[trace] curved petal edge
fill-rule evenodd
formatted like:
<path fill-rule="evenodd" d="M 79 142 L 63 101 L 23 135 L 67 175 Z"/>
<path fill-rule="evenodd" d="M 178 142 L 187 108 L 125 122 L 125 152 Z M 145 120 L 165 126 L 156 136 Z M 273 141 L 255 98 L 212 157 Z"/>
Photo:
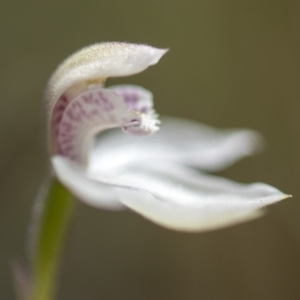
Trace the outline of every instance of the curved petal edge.
<path fill-rule="evenodd" d="M 133 44 L 121 42 L 103 42 L 86 47 L 73 54 L 60 65 L 51 77 L 46 90 L 46 100 L 51 108 L 56 100 L 67 90 L 71 87 L 77 84 L 81 84 L 87 81 L 94 82 L 103 83 L 107 77 L 129 76 L 141 72 L 148 67 L 157 63 L 160 59 L 169 49 L 160 49 L 146 45 L 138 44 Z"/>
<path fill-rule="evenodd" d="M 118 197 L 111 186 L 95 181 L 86 177 L 84 171 L 79 168 L 76 164 L 61 156 L 53 156 L 52 159 L 52 164 L 55 174 L 60 182 L 76 197 L 80 200 L 92 206 L 105 209 L 112 210 L 118 210 L 126 208 L 122 203 L 118 201 Z"/>

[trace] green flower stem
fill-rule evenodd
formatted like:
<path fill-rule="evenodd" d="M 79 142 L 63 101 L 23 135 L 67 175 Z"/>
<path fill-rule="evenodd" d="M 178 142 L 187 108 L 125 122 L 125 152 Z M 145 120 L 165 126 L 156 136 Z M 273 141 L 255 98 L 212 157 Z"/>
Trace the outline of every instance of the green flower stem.
<path fill-rule="evenodd" d="M 73 197 L 54 177 L 51 181 L 47 196 L 46 196 L 43 210 L 40 217 L 39 229 L 37 232 L 33 261 L 33 272 L 34 280 L 32 290 L 32 300 L 53 300 L 55 296 L 55 290 L 56 280 L 60 257 L 62 251 L 63 243 L 67 227 L 75 202 Z"/>

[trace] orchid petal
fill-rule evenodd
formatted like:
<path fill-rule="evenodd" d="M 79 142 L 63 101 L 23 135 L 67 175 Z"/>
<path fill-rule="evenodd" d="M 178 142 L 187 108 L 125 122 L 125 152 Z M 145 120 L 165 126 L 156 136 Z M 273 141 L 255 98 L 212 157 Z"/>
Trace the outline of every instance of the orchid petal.
<path fill-rule="evenodd" d="M 227 129 L 223 130 L 213 128 L 193 121 L 171 118 L 162 118 L 161 129 L 155 135 L 136 138 L 131 136 L 125 135 L 117 130 L 106 133 L 100 136 L 90 156 L 90 161 L 89 168 L 101 171 L 115 168 L 138 161 L 142 163 L 145 161 L 168 161 L 193 166 L 208 171 L 217 171 L 229 166 L 238 160 L 246 156 L 251 155 L 260 149 L 262 142 L 262 138 L 257 132 L 250 130 Z"/>
<path fill-rule="evenodd" d="M 167 228 L 183 231 L 203 231 L 216 229 L 246 221 L 261 216 L 263 212 L 260 208 L 289 197 L 277 189 L 263 183 L 241 184 L 220 177 L 204 174 L 190 168 L 178 165 L 162 163 L 158 164 L 150 163 L 128 165 L 113 172 L 99 173 L 85 172 L 64 157 L 57 156 L 52 159 L 53 167 L 58 178 L 68 189 L 84 202 L 93 206 L 108 209 L 122 209 L 122 204 L 129 208 L 156 223 Z"/>
<path fill-rule="evenodd" d="M 52 164 L 55 173 L 60 182 L 70 190 L 76 197 L 84 202 L 88 203 L 89 205 L 111 210 L 117 210 L 124 209 L 124 206 L 118 201 L 118 197 L 110 185 L 92 180 L 87 177 L 82 169 L 76 164 L 65 158 L 61 156 L 53 156 L 52 159 Z"/>
<path fill-rule="evenodd" d="M 137 164 L 128 166 L 114 174 L 89 174 L 93 179 L 121 187 L 123 187 L 118 189 L 120 201 L 125 205 L 136 212 L 156 223 L 167 228 L 183 231 L 202 231 L 211 230 L 247 221 L 262 215 L 262 207 L 279 201 L 290 196 L 286 195 L 275 188 L 263 183 L 245 184 L 238 183 L 219 177 L 200 173 L 187 167 L 171 164 L 160 164 L 146 163 L 142 165 Z"/>
<path fill-rule="evenodd" d="M 82 49 L 71 56 L 62 63 L 52 76 L 49 82 L 46 92 L 46 99 L 50 107 L 52 107 L 58 98 L 71 87 L 89 81 L 103 82 L 108 77 L 129 76 L 140 72 L 144 70 L 149 66 L 156 64 L 159 60 L 167 51 L 167 49 L 159 49 L 145 45 L 111 42 L 106 42 L 93 45 Z"/>

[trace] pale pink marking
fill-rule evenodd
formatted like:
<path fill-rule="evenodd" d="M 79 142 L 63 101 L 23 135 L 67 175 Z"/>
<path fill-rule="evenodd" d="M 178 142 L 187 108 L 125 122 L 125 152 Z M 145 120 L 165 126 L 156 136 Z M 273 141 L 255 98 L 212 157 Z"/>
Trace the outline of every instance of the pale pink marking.
<path fill-rule="evenodd" d="M 64 131 L 62 131 L 61 133 L 60 131 L 60 136 L 63 137 L 68 137 L 69 135 L 70 134 Z"/>
<path fill-rule="evenodd" d="M 64 152 L 72 152 L 70 151 L 74 149 L 73 145 L 69 145 L 65 147 L 64 148 Z"/>
<path fill-rule="evenodd" d="M 99 94 L 100 98 L 104 104 L 104 107 L 105 111 L 109 111 L 114 109 L 114 105 L 105 97 L 101 91 L 99 93 L 98 91 L 98 96 Z"/>
<path fill-rule="evenodd" d="M 72 142 L 73 140 L 73 136 L 71 135 L 69 136 L 67 136 L 62 139 L 60 139 L 60 144 L 68 144 Z"/>
<path fill-rule="evenodd" d="M 71 121 L 76 122 L 80 122 L 82 117 L 81 113 L 77 113 L 77 115 L 75 110 L 77 110 L 73 108 L 75 107 L 72 107 L 72 110 L 68 111 L 67 114 L 69 117 Z"/>
<path fill-rule="evenodd" d="M 69 102 L 69 101 L 65 95 L 62 95 L 58 100 L 54 107 L 52 116 L 53 124 L 54 126 L 58 125 L 58 124 L 61 120 L 63 113 L 63 112 L 67 106 Z"/>
<path fill-rule="evenodd" d="M 99 114 L 100 113 L 97 109 L 93 109 L 91 112 L 91 116 L 95 116 Z"/>
<path fill-rule="evenodd" d="M 56 150 L 60 153 L 61 151 L 57 142 L 57 140 L 59 133 L 59 126 L 63 116 L 63 112 L 64 112 L 70 100 L 71 99 L 68 99 L 66 95 L 63 94 L 57 101 L 54 107 L 52 115 L 51 128 L 51 130 L 54 136 L 54 143 L 57 148 L 59 148 Z"/>
<path fill-rule="evenodd" d="M 64 127 L 64 131 L 67 132 L 71 131 L 73 128 L 73 127 L 71 123 L 63 122 L 62 121 L 61 126 Z"/>
<path fill-rule="evenodd" d="M 94 94 L 90 93 L 86 95 L 82 95 L 82 99 L 83 99 L 85 103 L 92 104 L 96 103 L 95 102 L 93 99 L 93 95 Z"/>

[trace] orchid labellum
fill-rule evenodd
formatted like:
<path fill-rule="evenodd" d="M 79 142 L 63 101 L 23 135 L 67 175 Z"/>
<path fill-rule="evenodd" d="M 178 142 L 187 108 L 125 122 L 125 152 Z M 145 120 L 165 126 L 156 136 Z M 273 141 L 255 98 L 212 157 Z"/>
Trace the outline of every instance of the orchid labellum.
<path fill-rule="evenodd" d="M 254 218 L 261 215 L 263 207 L 288 197 L 276 188 L 262 183 L 242 184 L 212 175 L 207 175 L 204 171 L 219 171 L 245 156 L 253 154 L 259 147 L 261 139 L 259 134 L 250 130 L 239 130 L 233 129 L 219 130 L 191 121 L 172 118 L 163 118 L 161 124 L 153 108 L 152 93 L 143 88 L 132 85 L 127 85 L 104 87 L 106 78 L 132 75 L 140 72 L 157 63 L 167 50 L 144 45 L 108 42 L 93 45 L 77 52 L 62 63 L 51 77 L 46 92 L 48 115 L 49 144 L 54 172 L 61 183 L 80 200 L 95 207 L 114 210 L 129 209 L 166 228 L 183 231 L 204 231 L 218 228 Z"/>

